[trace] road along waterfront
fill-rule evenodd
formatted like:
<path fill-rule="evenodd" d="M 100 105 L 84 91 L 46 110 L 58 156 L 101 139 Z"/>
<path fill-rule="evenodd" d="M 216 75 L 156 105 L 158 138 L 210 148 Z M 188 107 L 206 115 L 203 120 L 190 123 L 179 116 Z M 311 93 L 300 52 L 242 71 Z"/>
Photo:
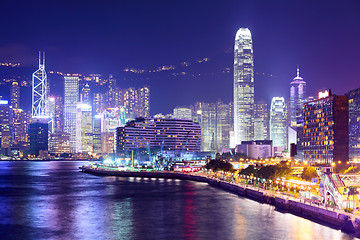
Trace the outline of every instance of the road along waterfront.
<path fill-rule="evenodd" d="M 84 172 L 97 175 L 111 176 L 128 177 L 155 178 L 174 179 L 189 180 L 208 183 L 209 185 L 214 186 L 257 201 L 273 205 L 279 209 L 313 220 L 323 222 L 337 229 L 350 234 L 360 234 L 360 218 L 356 217 L 353 215 L 342 212 L 334 208 L 330 208 L 317 204 L 313 204 L 310 202 L 303 201 L 299 198 L 295 198 L 289 195 L 279 194 L 273 191 L 265 190 L 261 188 L 240 184 L 236 182 L 230 182 L 202 173 L 190 173 L 166 171 L 124 171 L 114 167 L 113 168 L 102 165 L 96 164 L 95 165 L 81 166 L 80 169 Z"/>

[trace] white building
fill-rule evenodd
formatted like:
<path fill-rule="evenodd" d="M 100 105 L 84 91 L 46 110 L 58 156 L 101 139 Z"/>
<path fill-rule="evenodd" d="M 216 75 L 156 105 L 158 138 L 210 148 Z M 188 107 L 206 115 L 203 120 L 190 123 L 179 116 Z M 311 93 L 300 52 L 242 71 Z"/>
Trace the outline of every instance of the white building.
<path fill-rule="evenodd" d="M 254 74 L 253 51 L 251 32 L 248 28 L 240 28 L 236 34 L 234 52 L 234 132 L 235 144 L 239 144 L 243 141 L 247 141 L 254 140 L 254 122 L 253 118 L 254 108 Z"/>
<path fill-rule="evenodd" d="M 86 153 L 93 152 L 93 137 L 92 128 L 93 130 L 92 121 L 92 110 L 91 106 L 87 104 L 80 103 L 77 105 L 76 118 L 76 152 L 79 153 Z"/>
<path fill-rule="evenodd" d="M 286 116 L 286 108 L 285 101 L 283 97 L 273 97 L 272 99 L 270 111 L 270 138 L 273 142 L 273 146 L 276 147 L 281 147 L 286 148 Z"/>
<path fill-rule="evenodd" d="M 76 152 L 76 111 L 79 98 L 79 78 L 77 77 L 64 77 L 65 81 L 64 107 L 64 132 L 70 133 L 70 150 L 71 154 Z"/>

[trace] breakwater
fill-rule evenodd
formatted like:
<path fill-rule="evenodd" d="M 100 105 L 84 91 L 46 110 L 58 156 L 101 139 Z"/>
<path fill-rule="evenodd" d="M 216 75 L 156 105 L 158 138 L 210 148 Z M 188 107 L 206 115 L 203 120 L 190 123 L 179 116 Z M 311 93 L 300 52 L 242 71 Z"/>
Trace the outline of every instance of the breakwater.
<path fill-rule="evenodd" d="M 79 168 L 84 172 L 96 175 L 105 176 L 131 177 L 152 178 L 178 179 L 183 180 L 188 180 L 207 183 L 212 186 L 234 193 L 240 196 L 246 197 L 257 201 L 263 203 L 274 205 L 277 209 L 298 215 L 308 219 L 323 222 L 337 229 L 340 229 L 344 232 L 351 234 L 355 233 L 360 234 L 360 218 L 356 218 L 350 215 L 338 212 L 333 209 L 325 209 L 324 207 L 316 205 L 311 205 L 308 203 L 300 202 L 300 199 L 295 199 L 288 196 L 279 196 L 260 188 L 256 188 L 249 186 L 240 185 L 236 183 L 231 183 L 223 181 L 219 179 L 201 175 L 173 172 L 140 171 L 123 171 L 98 168 L 94 168 L 90 166 L 83 166 Z"/>

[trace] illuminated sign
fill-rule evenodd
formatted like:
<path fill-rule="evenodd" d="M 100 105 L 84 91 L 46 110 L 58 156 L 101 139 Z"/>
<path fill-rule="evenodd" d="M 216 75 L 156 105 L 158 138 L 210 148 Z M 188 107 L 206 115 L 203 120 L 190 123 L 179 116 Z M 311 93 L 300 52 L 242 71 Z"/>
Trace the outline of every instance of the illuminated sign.
<path fill-rule="evenodd" d="M 318 98 L 320 99 L 325 98 L 329 96 L 329 91 L 327 90 L 323 91 L 318 92 Z"/>
<path fill-rule="evenodd" d="M 8 100 L 0 100 L 0 105 L 4 105 L 8 104 Z"/>

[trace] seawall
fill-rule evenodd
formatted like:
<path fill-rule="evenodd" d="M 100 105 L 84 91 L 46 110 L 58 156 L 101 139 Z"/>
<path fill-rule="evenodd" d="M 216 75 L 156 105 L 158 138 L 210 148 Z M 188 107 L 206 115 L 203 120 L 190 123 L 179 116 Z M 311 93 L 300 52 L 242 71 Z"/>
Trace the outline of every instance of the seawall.
<path fill-rule="evenodd" d="M 107 176 L 132 177 L 153 178 L 175 179 L 188 180 L 207 183 L 212 186 L 221 188 L 222 189 L 236 194 L 245 197 L 255 200 L 259 202 L 273 205 L 280 210 L 289 212 L 308 219 L 323 222 L 337 229 L 340 229 L 344 232 L 352 234 L 355 233 L 360 233 L 360 218 L 351 219 L 349 215 L 337 212 L 333 210 L 327 209 L 317 205 L 310 205 L 296 200 L 292 200 L 286 196 L 282 197 L 269 194 L 262 189 L 258 189 L 247 186 L 241 186 L 237 184 L 227 182 L 214 178 L 196 175 L 174 172 L 160 172 L 144 171 L 136 172 L 99 169 L 83 166 L 79 168 L 84 172 L 96 175 Z"/>

